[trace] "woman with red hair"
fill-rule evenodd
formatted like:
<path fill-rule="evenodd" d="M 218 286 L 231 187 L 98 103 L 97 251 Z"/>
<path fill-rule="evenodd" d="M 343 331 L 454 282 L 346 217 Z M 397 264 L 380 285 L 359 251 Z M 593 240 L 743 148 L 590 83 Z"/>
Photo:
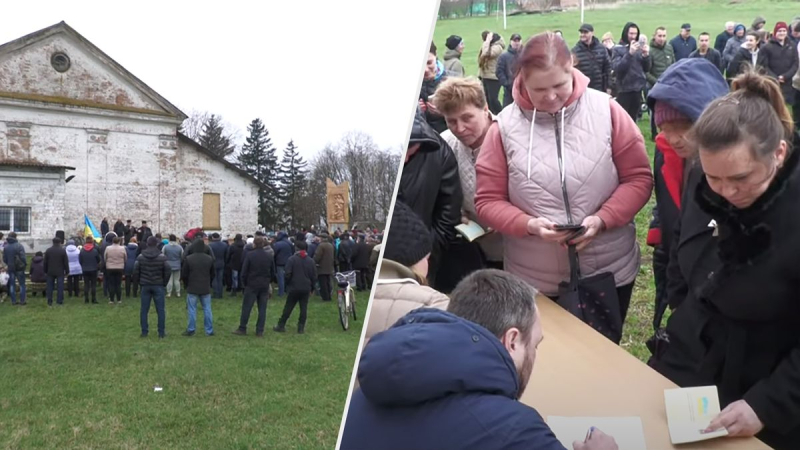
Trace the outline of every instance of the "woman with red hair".
<path fill-rule="evenodd" d="M 570 279 L 570 260 L 567 248 L 580 255 L 579 266 L 582 277 L 610 272 L 614 276 L 623 323 L 629 305 L 633 284 L 639 269 L 640 256 L 633 219 L 651 196 L 652 175 L 641 132 L 624 109 L 606 94 L 588 88 L 589 79 L 572 66 L 570 52 L 564 40 L 549 31 L 531 37 L 520 52 L 512 93 L 515 102 L 502 111 L 487 133 L 476 165 L 477 187 L 475 202 L 479 219 L 504 235 L 504 269 L 520 276 L 548 296 L 557 297 L 560 283 Z M 583 231 L 564 231 L 559 225 L 581 226 Z"/>

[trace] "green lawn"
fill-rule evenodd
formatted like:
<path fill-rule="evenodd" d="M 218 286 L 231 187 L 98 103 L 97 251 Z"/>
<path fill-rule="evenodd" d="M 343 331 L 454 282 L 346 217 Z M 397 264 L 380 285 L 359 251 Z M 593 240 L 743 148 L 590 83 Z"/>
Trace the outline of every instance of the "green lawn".
<path fill-rule="evenodd" d="M 683 1 L 622 5 L 613 9 L 586 10 L 586 21 L 593 24 L 599 39 L 605 31 L 611 31 L 617 40 L 626 21 L 634 21 L 649 37 L 656 27 L 662 25 L 667 27 L 670 38 L 678 33 L 681 23 L 688 22 L 692 23 L 694 36 L 706 30 L 714 36 L 721 31 L 726 20 L 742 21 L 749 26 L 755 16 L 762 15 L 767 18 L 767 26 L 771 30 L 777 20 L 790 21 L 799 11 L 796 2 L 780 1 L 755 1 L 730 6 L 727 1 L 706 1 L 700 0 L 690 2 Z M 547 29 L 562 29 L 569 44 L 574 45 L 578 39 L 577 29 L 581 23 L 579 11 L 570 12 L 509 17 L 507 30 L 502 32 L 502 17 L 498 20 L 496 16 L 438 21 L 434 35 L 434 40 L 440 50 L 438 54 L 441 59 L 445 51 L 444 42 L 449 35 L 454 34 L 464 37 L 466 49 L 462 58 L 468 74 L 477 74 L 477 55 L 481 31 L 487 29 L 500 32 L 506 40 L 513 33 L 520 33 L 524 38 Z M 645 362 L 650 355 L 645 345 L 647 338 L 652 335 L 652 324 L 655 290 L 652 272 L 652 250 L 645 245 L 647 232 L 654 201 L 654 196 L 636 218 L 637 233 L 642 251 L 642 262 L 626 323 L 621 346 Z M 648 154 L 652 165 L 654 145 L 650 140 L 649 118 L 646 114 L 639 125 L 646 139 Z"/>
<path fill-rule="evenodd" d="M 202 330 L 202 310 L 198 311 L 198 333 L 193 337 L 180 336 L 187 326 L 185 299 L 167 299 L 167 338 L 157 339 L 155 308 L 150 313 L 150 338 L 139 339 L 139 299 L 131 298 L 116 306 L 103 301 L 97 305 L 85 305 L 82 298 L 65 298 L 65 306 L 49 308 L 41 297 L 29 297 L 27 307 L 12 307 L 8 299 L 0 307 L 0 449 L 262 449 L 329 449 L 335 446 L 369 293 L 357 294 L 359 318 L 346 333 L 339 324 L 336 303 L 323 304 L 319 297 L 311 297 L 305 336 L 296 334 L 296 322 L 300 309 L 296 308 L 283 335 L 272 331 L 283 308 L 283 299 L 270 299 L 264 339 L 253 336 L 257 313 L 252 314 L 247 337 L 230 334 L 238 325 L 242 297 L 212 300 L 215 336 L 207 338 Z M 163 392 L 153 392 L 156 385 L 163 387 Z"/>

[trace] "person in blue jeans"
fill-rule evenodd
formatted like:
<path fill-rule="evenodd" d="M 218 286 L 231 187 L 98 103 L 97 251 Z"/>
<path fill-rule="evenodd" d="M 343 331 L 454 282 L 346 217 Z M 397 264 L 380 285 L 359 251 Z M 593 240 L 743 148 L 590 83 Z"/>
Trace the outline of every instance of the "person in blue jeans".
<path fill-rule="evenodd" d="M 205 244 L 202 238 L 198 238 L 191 245 L 191 254 L 187 256 L 181 268 L 181 278 L 187 291 L 187 300 L 188 322 L 187 329 L 181 335 L 186 336 L 194 336 L 196 329 L 196 322 L 197 302 L 200 301 L 203 309 L 204 319 L 204 327 L 206 335 L 214 336 L 211 305 L 211 285 L 216 276 L 215 259 L 203 251 Z"/>
<path fill-rule="evenodd" d="M 147 246 L 137 258 L 133 270 L 133 280 L 139 284 L 141 291 L 141 307 L 140 312 L 141 338 L 147 337 L 149 332 L 148 317 L 151 303 L 155 303 L 158 319 L 158 332 L 159 338 L 165 338 L 165 291 L 171 275 L 171 269 L 166 258 L 158 249 L 158 239 L 151 235 L 147 240 Z"/>
<path fill-rule="evenodd" d="M 26 305 L 26 299 L 25 270 L 27 266 L 27 261 L 24 247 L 17 241 L 16 233 L 11 232 L 6 239 L 7 243 L 3 252 L 3 263 L 8 267 L 7 271 L 9 276 L 8 285 L 12 305 L 17 305 L 16 284 L 18 281 L 20 285 L 20 290 L 19 305 Z"/>
<path fill-rule="evenodd" d="M 57 289 L 57 305 L 63 305 L 64 293 L 64 278 L 69 274 L 69 263 L 67 254 L 65 250 L 62 246 L 62 240 L 57 237 L 53 239 L 53 245 L 45 251 L 44 258 L 44 267 L 47 278 L 46 293 L 48 306 L 52 306 L 53 289 Z"/>
<path fill-rule="evenodd" d="M 289 259 L 294 253 L 294 249 L 292 244 L 288 239 L 288 235 L 284 232 L 279 232 L 276 241 L 273 246 L 275 256 L 275 264 L 277 271 L 278 293 L 279 298 L 285 294 L 285 267 Z"/>
<path fill-rule="evenodd" d="M 213 233 L 211 236 L 211 242 L 209 243 L 214 259 L 214 264 L 215 274 L 213 280 L 214 298 L 223 299 L 223 279 L 225 264 L 225 258 L 229 246 L 227 242 L 222 241 L 219 233 Z"/>

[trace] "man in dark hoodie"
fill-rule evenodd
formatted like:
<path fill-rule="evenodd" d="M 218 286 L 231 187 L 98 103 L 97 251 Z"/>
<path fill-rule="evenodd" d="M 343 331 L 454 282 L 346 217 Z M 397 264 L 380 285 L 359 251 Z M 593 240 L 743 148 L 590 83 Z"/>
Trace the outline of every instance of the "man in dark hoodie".
<path fill-rule="evenodd" d="M 577 60 L 577 66 L 578 70 L 589 78 L 589 88 L 604 92 L 608 92 L 610 89 L 609 82 L 610 78 L 611 64 L 606 50 L 601 43 L 594 35 L 594 27 L 590 24 L 584 24 L 579 28 L 580 38 L 578 43 L 573 47 L 572 51 Z"/>
<path fill-rule="evenodd" d="M 25 270 L 27 266 L 27 261 L 24 246 L 17 241 L 17 236 L 15 232 L 10 232 L 6 239 L 6 244 L 2 253 L 2 261 L 7 267 L 9 278 L 8 282 L 10 298 L 13 306 L 17 304 L 16 287 L 16 283 L 19 282 L 20 290 L 19 305 L 23 306 L 26 305 L 26 289 Z"/>
<path fill-rule="evenodd" d="M 258 317 L 256 327 L 256 336 L 262 338 L 266 319 L 267 302 L 271 291 L 270 283 L 275 272 L 274 257 L 265 250 L 267 243 L 265 237 L 257 236 L 253 243 L 253 249 L 248 252 L 243 262 L 240 276 L 245 288 L 239 328 L 232 332 L 237 335 L 246 335 L 246 331 L 253 305 L 257 302 L 258 308 Z"/>
<path fill-rule="evenodd" d="M 211 237 L 211 241 L 209 245 L 214 256 L 214 265 L 216 273 L 213 283 L 214 293 L 214 298 L 219 299 L 223 298 L 223 277 L 225 265 L 225 256 L 229 247 L 227 243 L 221 240 L 220 234 L 215 232 Z"/>
<path fill-rule="evenodd" d="M 317 278 L 316 268 L 313 259 L 307 256 L 307 244 L 303 241 L 296 242 L 297 253 L 290 257 L 286 266 L 286 277 L 288 294 L 282 314 L 276 327 L 274 327 L 274 331 L 281 332 L 285 332 L 285 325 L 296 304 L 300 304 L 300 313 L 297 332 L 303 335 L 307 317 L 307 308 L 309 298 L 314 289 L 315 282 Z"/>
<path fill-rule="evenodd" d="M 191 255 L 186 258 L 181 268 L 181 277 L 187 293 L 187 307 L 188 321 L 187 330 L 182 333 L 183 336 L 194 336 L 196 329 L 196 319 L 197 305 L 198 299 L 202 305 L 204 316 L 204 327 L 206 335 L 214 336 L 211 303 L 211 289 L 212 281 L 218 273 L 215 267 L 215 261 L 210 255 L 206 254 L 201 246 L 205 246 L 203 239 L 199 238 L 190 245 L 195 248 Z"/>
<path fill-rule="evenodd" d="M 288 235 L 282 231 L 278 233 L 277 240 L 273 247 L 275 254 L 275 265 L 277 269 L 278 295 L 281 298 L 285 293 L 285 267 L 289 259 L 292 255 L 294 251 L 292 244 L 288 241 Z"/>
<path fill-rule="evenodd" d="M 418 113 L 414 119 L 401 177 L 397 198 L 411 208 L 422 220 L 431 231 L 434 242 L 433 250 L 429 263 L 429 272 L 427 278 L 433 288 L 437 289 L 436 276 L 441 255 L 456 238 L 455 226 L 461 223 L 462 192 L 457 162 L 452 150 L 442 137 L 431 128 Z"/>
<path fill-rule="evenodd" d="M 64 279 L 69 273 L 69 263 L 67 254 L 65 250 L 62 246 L 62 240 L 57 237 L 52 240 L 53 245 L 45 251 L 44 258 L 44 268 L 47 275 L 47 284 L 46 293 L 48 306 L 52 306 L 52 300 L 53 290 L 57 289 L 57 305 L 63 305 L 64 291 Z"/>
<path fill-rule="evenodd" d="M 503 102 L 502 106 L 505 107 L 513 102 L 512 89 L 519 50 L 521 46 L 521 36 L 516 33 L 511 35 L 509 47 L 498 59 L 496 73 L 497 78 L 504 90 Z"/>
<path fill-rule="evenodd" d="M 82 269 L 84 280 L 84 295 L 85 303 L 89 303 L 89 295 L 91 292 L 91 302 L 97 305 L 96 294 L 96 285 L 99 265 L 102 260 L 101 256 L 92 235 L 87 235 L 85 244 L 82 247 L 79 254 L 79 261 Z"/>
<path fill-rule="evenodd" d="M 235 296 L 242 288 L 238 278 L 242 268 L 242 259 L 245 245 L 242 234 L 235 234 L 234 241 L 227 251 L 225 258 L 225 264 L 231 267 L 232 285 L 232 290 L 231 294 Z"/>
<path fill-rule="evenodd" d="M 647 80 L 646 75 L 649 71 L 652 63 L 649 53 L 649 45 L 645 42 L 641 42 L 639 28 L 635 23 L 628 22 L 623 29 L 620 43 L 612 49 L 612 69 L 615 73 L 616 81 L 617 101 L 635 122 L 641 109 L 643 91 L 646 86 Z"/>
<path fill-rule="evenodd" d="M 141 337 L 147 337 L 149 332 L 148 317 L 151 303 L 155 303 L 158 319 L 158 332 L 159 338 L 165 338 L 165 289 L 171 275 L 171 269 L 166 258 L 158 249 L 158 241 L 153 235 L 147 239 L 147 246 L 137 258 L 133 274 L 134 280 L 141 286 L 141 306 L 140 313 Z"/>
<path fill-rule="evenodd" d="M 751 27 L 748 31 L 755 31 L 753 32 L 761 31 L 764 27 L 766 23 L 766 19 L 762 16 L 757 16 L 752 23 Z"/>
<path fill-rule="evenodd" d="M 537 348 L 543 339 L 541 319 L 535 300 L 537 290 L 511 273 L 494 270 L 480 270 L 462 280 L 453 292 L 447 311 L 431 308 L 420 308 L 410 312 L 387 330 L 374 336 L 362 351 L 358 372 L 359 387 L 352 394 L 341 442 L 341 450 L 380 449 L 414 449 L 423 448 L 502 450 L 513 449 L 565 450 L 538 411 L 519 401 L 527 387 L 536 361 Z M 614 439 L 595 429 L 585 442 L 578 441 L 573 444 L 575 450 L 604 450 L 617 449 Z"/>
<path fill-rule="evenodd" d="M 653 266 L 656 289 L 654 327 L 658 329 L 666 307 L 667 267 L 672 241 L 674 227 L 680 215 L 684 186 L 689 172 L 692 147 L 685 137 L 706 107 L 715 99 L 728 93 L 728 86 L 713 64 L 703 59 L 684 59 L 670 67 L 663 75 L 648 95 L 648 106 L 653 110 L 656 124 L 661 131 L 657 137 L 654 161 L 654 173 L 656 205 L 653 209 L 653 216 L 647 238 L 647 244 L 654 247 Z"/>

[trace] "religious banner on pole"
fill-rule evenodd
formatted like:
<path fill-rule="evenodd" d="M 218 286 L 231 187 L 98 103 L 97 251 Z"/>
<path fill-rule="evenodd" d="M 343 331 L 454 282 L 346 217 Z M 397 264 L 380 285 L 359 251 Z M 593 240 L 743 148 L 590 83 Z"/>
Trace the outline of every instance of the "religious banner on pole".
<path fill-rule="evenodd" d="M 334 232 L 337 228 L 344 230 L 349 228 L 349 182 L 346 181 L 337 186 L 332 180 L 326 179 L 327 191 L 327 220 L 329 231 Z"/>

